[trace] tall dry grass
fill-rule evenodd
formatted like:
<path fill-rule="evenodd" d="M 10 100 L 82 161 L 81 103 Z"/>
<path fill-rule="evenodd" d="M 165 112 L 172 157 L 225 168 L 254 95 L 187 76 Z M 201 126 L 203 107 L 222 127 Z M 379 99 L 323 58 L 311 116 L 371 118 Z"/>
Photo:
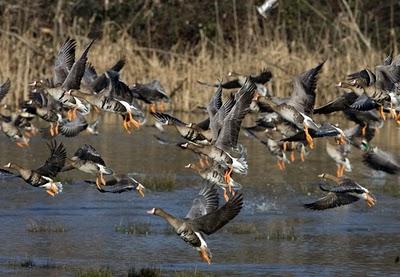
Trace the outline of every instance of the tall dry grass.
<path fill-rule="evenodd" d="M 121 74 L 122 80 L 129 84 L 136 82 L 144 82 L 154 79 L 159 79 L 168 92 L 174 94 L 170 106 L 172 110 L 190 111 L 199 105 L 204 105 L 214 90 L 197 84 L 197 80 L 214 82 L 218 79 L 227 80 L 227 73 L 231 70 L 245 74 L 255 73 L 264 68 L 270 69 L 274 77 L 269 85 L 273 95 L 281 97 L 288 96 L 292 88 L 291 81 L 293 76 L 306 70 L 327 59 L 318 87 L 318 103 L 324 102 L 335 97 L 339 93 L 333 85 L 353 71 L 380 63 L 386 54 L 370 46 L 368 36 L 360 32 L 354 19 L 351 10 L 330 24 L 338 25 L 334 39 L 327 31 L 310 35 L 306 22 L 295 40 L 289 40 L 286 33 L 278 26 L 260 29 L 254 10 L 248 10 L 248 24 L 243 32 L 237 25 L 233 31 L 235 39 L 233 43 L 228 43 L 218 36 L 212 40 L 201 34 L 201 39 L 198 44 L 183 51 L 176 51 L 174 47 L 167 51 L 159 49 L 143 47 L 123 29 L 117 31 L 112 21 L 104 25 L 101 38 L 97 40 L 90 52 L 89 60 L 101 73 L 118 58 L 125 57 L 127 63 Z M 88 42 L 89 31 L 74 25 L 68 27 L 64 26 L 62 32 L 56 19 L 53 27 L 40 29 L 28 28 L 23 33 L 14 31 L 12 21 L 5 18 L 0 25 L 0 80 L 12 79 L 12 91 L 3 102 L 14 105 L 28 96 L 28 83 L 38 79 L 51 76 L 53 60 L 59 46 L 68 35 L 78 41 L 77 55 Z M 313 52 L 309 50 L 310 43 L 315 45 Z M 217 24 L 222 19 L 216 18 Z"/>

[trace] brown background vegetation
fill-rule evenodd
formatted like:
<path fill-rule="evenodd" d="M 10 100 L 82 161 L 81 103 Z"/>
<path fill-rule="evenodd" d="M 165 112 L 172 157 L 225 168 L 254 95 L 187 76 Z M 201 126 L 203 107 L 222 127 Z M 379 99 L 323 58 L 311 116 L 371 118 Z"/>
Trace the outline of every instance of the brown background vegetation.
<path fill-rule="evenodd" d="M 350 0 L 281 0 L 278 8 L 273 11 L 267 20 L 258 15 L 255 9 L 262 1 L 231 0 L 213 1 L 149 1 L 103 0 L 76 1 L 60 0 L 16 1 L 4 0 L 0 2 L 0 81 L 8 77 L 12 79 L 12 92 L 4 102 L 15 104 L 27 95 L 27 84 L 33 80 L 51 76 L 53 59 L 58 47 L 68 35 L 79 41 L 78 53 L 90 38 L 98 38 L 90 54 L 90 61 L 102 72 L 118 58 L 124 56 L 128 62 L 122 73 L 122 79 L 128 83 L 156 78 L 160 80 L 169 93 L 179 87 L 172 102 L 172 109 L 186 111 L 206 102 L 212 91 L 195 83 L 199 79 L 212 81 L 226 77 L 227 72 L 232 70 L 244 73 L 256 72 L 265 67 L 270 69 L 274 75 L 271 89 L 275 95 L 284 96 L 290 93 L 292 76 L 302 72 L 327 58 L 319 87 L 318 102 L 333 98 L 338 93 L 333 84 L 350 72 L 365 67 L 372 67 L 379 62 L 392 50 L 397 53 L 400 8 L 398 1 Z"/>

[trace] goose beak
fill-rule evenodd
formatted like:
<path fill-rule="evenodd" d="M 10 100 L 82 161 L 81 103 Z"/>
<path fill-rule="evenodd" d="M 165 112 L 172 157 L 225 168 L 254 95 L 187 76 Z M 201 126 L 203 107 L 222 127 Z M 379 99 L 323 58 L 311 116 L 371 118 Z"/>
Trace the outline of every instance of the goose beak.
<path fill-rule="evenodd" d="M 370 207 L 371 207 L 375 205 L 376 204 L 376 200 L 374 196 L 372 194 L 368 193 L 366 193 L 366 202 L 369 208 Z"/>
<path fill-rule="evenodd" d="M 9 163 L 3 166 L 5 168 L 10 168 L 11 167 L 11 163 Z"/>
<path fill-rule="evenodd" d="M 153 216 L 155 212 L 155 208 L 152 209 L 147 211 L 148 214 L 153 214 Z"/>
<path fill-rule="evenodd" d="M 137 193 L 142 197 L 144 197 L 144 191 L 145 187 L 141 184 L 139 183 L 136 188 Z"/>
<path fill-rule="evenodd" d="M 319 178 L 323 178 L 324 176 L 324 174 L 319 174 L 318 176 Z"/>
<path fill-rule="evenodd" d="M 189 168 L 193 165 L 189 163 L 190 164 L 185 165 L 185 168 Z"/>

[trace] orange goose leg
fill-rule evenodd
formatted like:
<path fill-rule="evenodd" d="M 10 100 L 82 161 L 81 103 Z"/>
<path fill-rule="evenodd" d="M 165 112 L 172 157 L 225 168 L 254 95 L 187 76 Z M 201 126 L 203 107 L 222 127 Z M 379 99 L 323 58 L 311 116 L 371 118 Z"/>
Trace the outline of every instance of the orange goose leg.
<path fill-rule="evenodd" d="M 165 107 L 164 102 L 160 102 L 157 108 L 158 111 L 163 112 L 165 111 Z"/>
<path fill-rule="evenodd" d="M 393 105 L 394 104 L 390 103 L 390 114 L 392 119 L 397 119 L 397 115 L 395 109 L 394 110 Z"/>
<path fill-rule="evenodd" d="M 208 255 L 206 250 L 202 248 L 200 248 L 199 253 L 199 254 L 203 261 L 208 262 L 206 263 L 211 264 L 211 261 Z"/>
<path fill-rule="evenodd" d="M 130 129 L 131 126 L 138 129 L 140 126 L 139 122 L 133 119 L 132 115 L 129 111 L 126 116 L 126 119 L 127 125 Z"/>
<path fill-rule="evenodd" d="M 293 149 L 291 152 L 290 159 L 293 163 L 295 160 L 295 153 Z"/>
<path fill-rule="evenodd" d="M 17 140 L 16 145 L 21 148 L 27 147 L 30 145 L 25 142 L 22 142 L 18 141 Z"/>
<path fill-rule="evenodd" d="M 50 134 L 53 138 L 54 135 L 54 130 L 53 123 L 50 123 L 50 129 L 49 127 Z"/>
<path fill-rule="evenodd" d="M 56 137 L 59 133 L 59 122 L 57 121 L 54 126 L 54 131 L 53 132 Z"/>
<path fill-rule="evenodd" d="M 306 138 L 306 140 L 311 149 L 314 149 L 314 144 L 313 139 L 309 133 L 308 131 L 308 127 L 306 126 L 304 126 L 304 130 Z"/>
<path fill-rule="evenodd" d="M 228 202 L 229 201 L 229 197 L 227 193 L 226 188 L 223 188 L 223 196 L 225 201 Z"/>
<path fill-rule="evenodd" d="M 380 106 L 379 108 L 379 112 L 382 119 L 385 120 L 386 120 L 386 117 L 384 113 L 383 106 Z"/>
<path fill-rule="evenodd" d="M 149 107 L 149 112 L 151 113 L 155 113 L 157 111 L 156 106 L 154 103 L 150 103 L 148 107 Z"/>
<path fill-rule="evenodd" d="M 73 109 L 72 107 L 69 111 L 68 109 L 67 116 L 69 121 L 71 121 L 75 120 L 77 116 L 76 113 L 77 109 L 75 106 Z"/>
<path fill-rule="evenodd" d="M 361 129 L 361 133 L 363 137 L 365 136 L 367 127 L 368 125 L 367 124 Z"/>
<path fill-rule="evenodd" d="M 101 180 L 99 174 L 96 178 L 96 185 L 99 190 L 102 190 L 101 185 Z"/>
<path fill-rule="evenodd" d="M 233 169 L 230 165 L 229 167 L 226 171 L 224 175 L 224 179 L 227 185 L 228 183 L 229 185 L 230 181 L 231 177 L 230 177 L 233 170 Z"/>

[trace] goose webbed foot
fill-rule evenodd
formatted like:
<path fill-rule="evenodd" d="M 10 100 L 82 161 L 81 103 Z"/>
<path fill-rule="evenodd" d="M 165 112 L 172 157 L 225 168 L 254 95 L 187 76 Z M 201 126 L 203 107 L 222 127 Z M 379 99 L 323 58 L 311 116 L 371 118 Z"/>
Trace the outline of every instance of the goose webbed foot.
<path fill-rule="evenodd" d="M 345 165 L 341 164 L 338 164 L 337 167 L 336 176 L 338 177 L 342 177 L 344 174 L 345 169 Z"/>
<path fill-rule="evenodd" d="M 371 194 L 367 193 L 366 196 L 366 202 L 369 208 L 370 207 L 371 207 L 375 205 L 376 204 L 376 200 L 375 199 Z"/>
<path fill-rule="evenodd" d="M 199 254 L 203 261 L 208 262 L 206 263 L 211 264 L 211 260 L 206 250 L 205 249 L 201 247 L 199 251 Z"/>
<path fill-rule="evenodd" d="M 284 171 L 286 169 L 285 162 L 283 160 L 279 159 L 278 159 L 277 163 L 278 167 L 281 171 Z"/>
<path fill-rule="evenodd" d="M 140 126 L 139 122 L 133 119 L 132 114 L 129 112 L 124 115 L 124 117 L 123 126 L 126 131 L 130 134 L 131 133 L 130 129 L 133 128 L 139 128 Z"/>
<path fill-rule="evenodd" d="M 311 149 L 314 149 L 314 144 L 312 136 L 309 134 L 308 127 L 306 126 L 304 126 L 304 130 L 306 138 L 306 140 Z"/>
<path fill-rule="evenodd" d="M 98 190 L 102 190 L 101 185 L 105 186 L 105 184 L 106 184 L 104 179 L 102 175 L 103 174 L 98 174 L 96 178 L 96 186 Z"/>
<path fill-rule="evenodd" d="M 291 152 L 290 158 L 291 162 L 294 162 L 296 160 L 295 155 L 295 153 L 293 149 Z"/>
<path fill-rule="evenodd" d="M 229 197 L 227 193 L 226 188 L 223 188 L 223 196 L 225 201 L 228 202 L 229 201 Z"/>
<path fill-rule="evenodd" d="M 228 166 L 230 167 L 225 171 L 224 177 L 224 181 L 225 179 L 226 184 L 230 184 L 231 179 L 231 175 L 233 170 L 232 166 Z"/>
<path fill-rule="evenodd" d="M 363 137 L 364 137 L 366 133 L 367 125 L 366 125 L 361 129 L 361 133 Z"/>
<path fill-rule="evenodd" d="M 30 146 L 29 145 L 27 142 L 23 141 L 17 141 L 16 144 L 18 147 L 23 148 Z"/>
<path fill-rule="evenodd" d="M 59 122 L 56 122 L 54 125 L 54 131 L 53 132 L 56 137 L 59 133 Z"/>
<path fill-rule="evenodd" d="M 150 114 L 151 113 L 155 113 L 157 110 L 156 104 L 152 103 L 151 104 L 150 103 L 148 107 L 149 109 Z"/>
<path fill-rule="evenodd" d="M 76 119 L 77 115 L 76 113 L 77 109 L 75 106 L 73 109 L 72 107 L 69 111 L 68 109 L 67 116 L 68 120 L 70 121 L 74 121 Z"/>

